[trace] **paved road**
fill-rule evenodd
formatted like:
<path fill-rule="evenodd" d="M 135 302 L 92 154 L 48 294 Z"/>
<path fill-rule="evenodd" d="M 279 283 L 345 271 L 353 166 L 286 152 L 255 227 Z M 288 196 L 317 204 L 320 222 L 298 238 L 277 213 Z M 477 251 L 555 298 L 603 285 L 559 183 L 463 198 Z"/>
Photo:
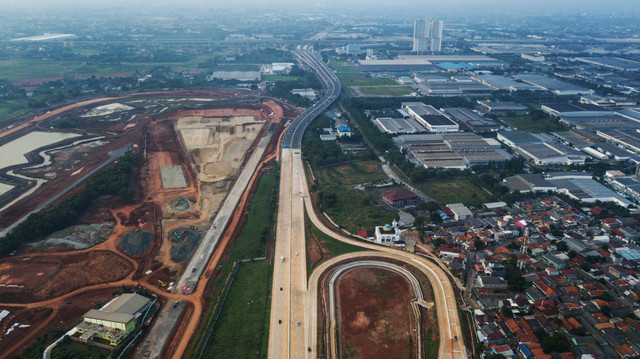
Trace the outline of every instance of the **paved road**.
<path fill-rule="evenodd" d="M 269 344 L 268 357 L 273 359 L 288 358 L 314 358 L 317 354 L 315 350 L 317 346 L 317 304 L 312 293 L 316 290 L 317 283 L 310 283 L 308 290 L 306 284 L 305 242 L 304 235 L 304 208 L 316 227 L 328 235 L 338 240 L 354 245 L 384 252 L 379 254 L 390 258 L 409 263 L 415 266 L 426 274 L 433 286 L 439 326 L 440 340 L 439 358 L 466 358 L 466 349 L 462 343 L 462 337 L 454 291 L 445 273 L 435 264 L 417 255 L 386 247 L 360 242 L 336 233 L 325 226 L 315 214 L 309 193 L 300 152 L 303 134 L 310 122 L 335 101 L 341 89 L 339 80 L 315 54 L 305 51 L 297 51 L 298 58 L 310 65 L 320 79 L 325 89 L 325 94 L 323 98 L 293 121 L 283 136 L 283 150 L 281 154 L 281 176 L 278 221 L 275 256 Z"/>
<path fill-rule="evenodd" d="M 455 294 L 453 287 L 446 274 L 438 265 L 418 255 L 393 248 L 358 241 L 335 232 L 324 225 L 313 210 L 313 204 L 310 197 L 307 183 L 303 180 L 306 212 L 316 227 L 326 234 L 340 241 L 357 246 L 384 252 L 379 254 L 393 259 L 409 263 L 422 271 L 426 274 L 433 286 L 440 333 L 440 341 L 439 358 L 466 358 L 466 349 L 463 344 Z M 308 333 L 317 333 L 317 327 L 306 328 Z M 303 168 L 303 163 L 300 159 L 292 165 Z M 306 340 L 313 345 L 313 338 Z"/>
<path fill-rule="evenodd" d="M 320 58 L 314 53 L 306 51 L 297 51 L 296 54 L 300 61 L 304 62 L 310 66 L 320 80 L 325 91 L 325 95 L 311 107 L 310 107 L 299 116 L 290 124 L 285 133 L 282 140 L 283 147 L 288 147 L 296 149 L 301 149 L 302 140 L 305 130 L 314 119 L 336 101 L 341 91 L 341 84 L 339 80 L 336 76 Z"/>
<path fill-rule="evenodd" d="M 128 145 L 119 149 L 109 152 L 110 158 L 92 170 L 81 177 L 73 183 L 52 197 L 18 220 L 0 232 L 0 238 L 2 237 L 28 218 L 29 215 L 40 211 L 59 199 L 71 190 L 100 170 L 117 159 L 123 156 L 129 149 L 129 145 Z"/>
<path fill-rule="evenodd" d="M 135 347 L 136 356 L 139 358 L 153 359 L 160 358 L 169 340 L 169 337 L 173 330 L 175 324 L 185 308 L 185 301 L 180 301 L 175 307 L 169 302 L 163 306 L 163 307 L 157 315 L 156 321 L 151 328 L 142 342 Z"/>
<path fill-rule="evenodd" d="M 242 169 L 240 174 L 231 188 L 212 223 L 212 225 L 201 241 L 188 264 L 184 272 L 178 281 L 176 289 L 186 294 L 192 293 L 199 281 L 201 276 L 225 229 L 229 220 L 235 209 L 257 167 L 270 140 L 273 132 L 267 131 L 261 139 L 248 160 Z"/>
<path fill-rule="evenodd" d="M 306 288 L 306 257 L 304 225 L 304 199 L 301 195 L 306 184 L 303 166 L 293 166 L 293 163 L 302 163 L 300 152 L 304 132 L 312 120 L 334 103 L 341 91 L 340 82 L 330 69 L 313 53 L 306 51 L 296 51 L 299 60 L 308 64 L 319 78 L 326 94 L 316 103 L 305 111 L 290 124 L 282 138 L 281 167 L 278 220 L 272 293 L 272 301 L 268 357 L 273 359 L 288 358 L 303 358 L 308 348 L 305 343 L 304 321 Z"/>

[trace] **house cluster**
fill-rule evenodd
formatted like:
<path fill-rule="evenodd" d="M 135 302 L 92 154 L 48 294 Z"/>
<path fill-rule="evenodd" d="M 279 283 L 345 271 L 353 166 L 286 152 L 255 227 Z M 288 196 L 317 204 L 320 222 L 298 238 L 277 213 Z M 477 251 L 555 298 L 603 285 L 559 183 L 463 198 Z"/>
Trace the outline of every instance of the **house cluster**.
<path fill-rule="evenodd" d="M 464 301 L 474 310 L 474 326 L 485 355 L 500 354 L 508 358 L 606 358 L 637 357 L 640 353 L 640 274 L 637 269 L 640 258 L 640 225 L 637 217 L 622 217 L 598 206 L 575 208 L 551 194 L 517 202 L 510 206 L 503 202 L 487 203 L 480 209 L 467 209 L 461 217 L 458 205 L 448 205 L 446 210 L 458 213 L 458 218 L 450 216 L 437 228 L 426 233 L 426 241 L 432 243 L 439 256 L 453 274 L 461 279 L 469 289 Z"/>

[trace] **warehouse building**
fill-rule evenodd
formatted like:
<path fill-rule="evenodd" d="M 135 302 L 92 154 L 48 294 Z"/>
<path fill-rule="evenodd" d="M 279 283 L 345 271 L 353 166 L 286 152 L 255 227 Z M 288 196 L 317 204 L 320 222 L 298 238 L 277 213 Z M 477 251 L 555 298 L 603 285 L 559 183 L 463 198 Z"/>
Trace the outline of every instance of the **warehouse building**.
<path fill-rule="evenodd" d="M 582 88 L 578 86 L 542 75 L 532 74 L 525 74 L 514 76 L 515 79 L 523 81 L 528 84 L 550 91 L 557 95 L 575 95 L 594 94 L 593 90 Z"/>
<path fill-rule="evenodd" d="M 402 59 L 380 60 L 358 60 L 357 63 L 359 70 L 363 72 L 430 72 L 435 70 L 434 64 L 427 60 L 421 59 Z"/>
<path fill-rule="evenodd" d="M 552 104 L 547 104 L 541 105 L 541 110 L 546 113 L 552 116 L 558 117 L 573 116 L 588 116 L 605 115 L 612 114 L 611 111 L 605 109 L 596 105 L 585 103 L 554 103 Z"/>
<path fill-rule="evenodd" d="M 430 168 L 465 169 L 477 165 L 484 165 L 498 163 L 503 163 L 511 158 L 510 154 L 500 148 L 500 143 L 491 138 L 484 138 L 473 133 L 448 133 L 444 134 L 429 134 L 421 135 L 415 134 L 398 136 L 393 139 L 394 143 L 401 149 L 407 149 L 411 160 L 418 165 Z"/>
<path fill-rule="evenodd" d="M 640 202 L 640 178 L 636 174 L 631 176 L 615 176 L 607 181 L 617 190 L 629 196 L 635 200 L 635 201 Z"/>
<path fill-rule="evenodd" d="M 507 77 L 499 75 L 487 74 L 480 75 L 472 76 L 483 84 L 492 87 L 493 89 L 512 92 L 525 90 L 530 91 L 543 91 L 538 87 L 533 86 L 523 82 L 519 82 Z"/>
<path fill-rule="evenodd" d="M 597 135 L 612 143 L 616 144 L 636 153 L 640 153 L 640 137 L 637 132 L 632 134 L 621 130 L 601 130 L 596 132 Z"/>
<path fill-rule="evenodd" d="M 608 68 L 620 71 L 640 71 L 640 62 L 625 59 L 614 57 L 579 57 L 575 60 L 594 65 Z"/>
<path fill-rule="evenodd" d="M 454 79 L 447 79 L 444 81 L 432 81 L 419 83 L 418 88 L 427 95 L 434 96 L 444 96 L 477 95 L 489 95 L 493 90 L 492 88 L 481 83 L 473 81 L 462 81 Z"/>
<path fill-rule="evenodd" d="M 488 101 L 481 101 L 477 101 L 477 102 L 481 109 L 488 112 L 493 113 L 500 113 L 523 112 L 527 112 L 528 108 L 520 104 L 513 102 Z"/>
<path fill-rule="evenodd" d="M 445 114 L 458 123 L 460 127 L 477 132 L 486 132 L 499 130 L 501 126 L 495 121 L 491 119 L 483 117 L 466 108 L 444 108 L 443 110 Z"/>
<path fill-rule="evenodd" d="M 516 150 L 524 157 L 531 162 L 537 165 L 560 165 L 583 164 L 588 156 L 565 145 L 555 142 L 546 142 L 546 141 L 539 144 L 524 144 L 517 147 Z"/>
<path fill-rule="evenodd" d="M 505 144 L 510 147 L 515 148 L 522 145 L 529 144 L 541 144 L 542 140 L 528 132 L 523 130 L 517 130 L 515 131 L 500 131 L 497 135 L 497 139 Z"/>
<path fill-rule="evenodd" d="M 453 204 L 447 204 L 446 207 L 450 209 L 454 216 L 455 221 L 464 220 L 473 216 L 472 212 L 465 206 L 461 203 L 455 203 Z"/>
<path fill-rule="evenodd" d="M 386 117 L 384 118 L 377 118 L 373 121 L 377 128 L 382 132 L 393 134 L 408 134 L 420 132 L 426 132 L 427 129 L 411 117 L 401 118 L 394 118 Z"/>
<path fill-rule="evenodd" d="M 402 103 L 402 109 L 408 113 L 411 117 L 423 126 L 430 132 L 434 133 L 455 132 L 459 132 L 459 126 L 457 123 L 446 116 L 440 111 L 429 105 L 425 105 L 424 103 L 414 102 L 409 102 L 405 103 Z"/>
<path fill-rule="evenodd" d="M 77 327 L 78 332 L 81 333 L 79 339 L 85 342 L 97 338 L 108 341 L 111 345 L 116 346 L 124 339 L 139 325 L 144 313 L 151 305 L 151 300 L 143 296 L 133 293 L 126 293 L 114 299 L 99 310 L 92 309 L 83 316 L 83 321 Z"/>

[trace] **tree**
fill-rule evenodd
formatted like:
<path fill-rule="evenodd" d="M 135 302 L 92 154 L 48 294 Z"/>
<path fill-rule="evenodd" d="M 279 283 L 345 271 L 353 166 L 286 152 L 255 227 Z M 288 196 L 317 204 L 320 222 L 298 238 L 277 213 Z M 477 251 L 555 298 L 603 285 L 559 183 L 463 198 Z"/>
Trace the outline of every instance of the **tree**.
<path fill-rule="evenodd" d="M 513 317 L 513 312 L 510 307 L 506 306 L 502 306 L 501 311 L 502 315 L 505 317 L 509 317 L 509 318 Z"/>
<path fill-rule="evenodd" d="M 568 246 L 566 242 L 561 240 L 556 243 L 556 246 L 558 250 L 564 252 L 568 250 Z"/>
<path fill-rule="evenodd" d="M 547 353 L 557 352 L 559 353 L 566 352 L 570 350 L 570 343 L 564 335 L 559 332 L 555 332 L 550 336 L 548 336 L 542 339 L 541 346 L 544 352 Z"/>

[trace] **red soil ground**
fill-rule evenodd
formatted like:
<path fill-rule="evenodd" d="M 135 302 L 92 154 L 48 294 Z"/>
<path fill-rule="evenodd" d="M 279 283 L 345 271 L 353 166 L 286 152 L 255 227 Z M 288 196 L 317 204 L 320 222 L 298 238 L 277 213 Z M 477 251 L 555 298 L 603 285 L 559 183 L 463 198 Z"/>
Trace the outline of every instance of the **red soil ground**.
<path fill-rule="evenodd" d="M 123 278 L 133 269 L 133 265 L 124 258 L 114 253 L 105 251 L 91 251 L 86 253 L 63 255 L 46 254 L 30 257 L 8 258 L 0 261 L 0 284 L 15 285 L 19 287 L 3 287 L 0 293 L 0 302 L 20 302 L 24 303 L 40 301 L 56 297 L 82 287 L 100 283 L 113 282 Z"/>
<path fill-rule="evenodd" d="M 405 278 L 393 272 L 384 269 L 362 268 L 347 272 L 339 280 L 338 284 L 339 322 L 339 341 L 341 357 L 358 358 L 407 358 L 411 356 L 411 333 L 410 322 L 415 321 L 410 305 L 410 300 L 414 298 L 408 282 Z"/>

